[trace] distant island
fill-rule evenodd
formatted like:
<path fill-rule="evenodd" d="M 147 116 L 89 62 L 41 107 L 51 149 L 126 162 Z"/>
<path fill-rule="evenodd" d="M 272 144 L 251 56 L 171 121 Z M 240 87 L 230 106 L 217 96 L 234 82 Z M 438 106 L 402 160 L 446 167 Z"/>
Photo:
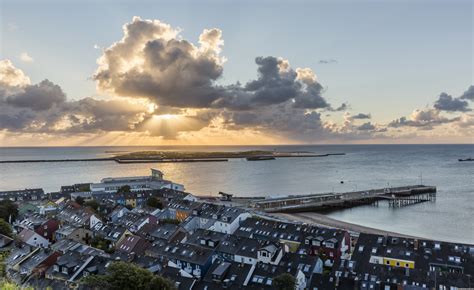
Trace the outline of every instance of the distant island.
<path fill-rule="evenodd" d="M 236 158 L 244 158 L 250 161 L 259 161 L 272 160 L 277 158 L 300 157 L 326 157 L 334 155 L 345 155 L 345 153 L 337 153 L 317 154 L 313 152 L 300 151 L 288 152 L 284 152 L 257 150 L 252 150 L 250 151 L 229 151 L 223 152 L 217 151 L 213 152 L 197 151 L 140 151 L 117 155 L 112 157 L 104 158 L 67 159 L 51 159 L 17 160 L 8 160 L 0 161 L 0 163 L 27 163 L 50 162 L 69 162 L 92 161 L 114 161 L 118 163 L 154 163 L 189 162 L 223 162 Z"/>

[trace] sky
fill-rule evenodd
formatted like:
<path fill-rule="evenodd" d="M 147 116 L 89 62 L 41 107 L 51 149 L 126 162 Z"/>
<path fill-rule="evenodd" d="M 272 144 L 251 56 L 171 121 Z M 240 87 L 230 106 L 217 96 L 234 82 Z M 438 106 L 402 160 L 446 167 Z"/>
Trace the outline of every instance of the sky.
<path fill-rule="evenodd" d="M 473 20 L 473 1 L 167 1 L 22 1 L 0 0 L 0 146 L 63 145 L 256 144 L 377 143 L 474 143 Z"/>

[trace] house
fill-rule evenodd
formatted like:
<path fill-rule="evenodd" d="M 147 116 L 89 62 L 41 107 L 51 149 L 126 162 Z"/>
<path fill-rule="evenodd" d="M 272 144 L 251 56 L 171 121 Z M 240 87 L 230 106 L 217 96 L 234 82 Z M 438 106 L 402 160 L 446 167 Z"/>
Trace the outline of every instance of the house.
<path fill-rule="evenodd" d="M 49 219 L 49 220 L 45 222 L 39 226 L 35 228 L 35 232 L 47 239 L 51 242 L 54 242 L 56 238 L 55 232 L 59 229 L 59 223 L 57 220 L 53 219 Z"/>
<path fill-rule="evenodd" d="M 470 278 L 474 273 L 473 266 L 474 262 L 472 253 L 474 249 L 472 245 L 413 239 L 391 236 L 374 235 L 361 233 L 351 258 L 347 263 L 342 264 L 339 270 L 342 273 L 352 272 L 358 281 L 368 284 L 374 281 L 389 287 L 407 287 L 432 288 L 436 286 L 440 289 L 465 288 L 469 287 Z"/>
<path fill-rule="evenodd" d="M 33 189 L 14 190 L 10 191 L 0 191 L 0 201 L 3 200 L 10 200 L 16 202 L 23 202 L 30 201 L 34 202 L 41 201 L 45 196 L 44 192 L 42 188 L 35 188 Z"/>
<path fill-rule="evenodd" d="M 246 286 L 250 278 L 255 266 L 253 265 L 226 261 L 217 259 L 212 265 L 207 272 L 203 279 L 197 283 L 193 289 L 222 289 L 226 288 L 235 289 L 240 289 Z"/>
<path fill-rule="evenodd" d="M 226 239 L 220 242 L 217 246 L 215 256 L 224 260 L 229 261 L 233 261 L 239 263 L 251 264 L 255 264 L 258 262 L 258 258 L 257 251 L 265 242 L 243 237 L 233 236 L 235 235 L 228 235 Z"/>
<path fill-rule="evenodd" d="M 67 237 L 67 239 L 84 244 L 89 244 L 94 236 L 94 235 L 93 231 L 90 230 L 85 228 L 79 227 L 78 228 L 74 228 L 74 229 Z"/>
<path fill-rule="evenodd" d="M 130 210 L 123 206 L 119 205 L 109 214 L 109 220 L 113 223 L 115 223 L 122 217 L 127 213 L 131 211 Z"/>
<path fill-rule="evenodd" d="M 65 283 L 76 283 L 82 277 L 82 273 L 90 263 L 94 260 L 94 256 L 82 255 L 77 252 L 70 251 L 57 258 L 55 264 L 46 271 L 46 278 L 54 280 L 59 280 Z"/>
<path fill-rule="evenodd" d="M 318 263 L 318 257 L 305 255 L 300 255 L 292 253 L 287 253 L 278 264 L 272 264 L 259 262 L 255 266 L 255 268 L 248 282 L 248 286 L 260 289 L 274 289 L 273 279 L 278 276 L 284 273 L 288 273 L 294 277 L 296 281 L 295 289 L 301 290 L 308 289 L 315 272 L 315 268 Z"/>
<path fill-rule="evenodd" d="M 181 222 L 188 218 L 193 212 L 194 210 L 200 206 L 200 203 L 188 200 L 182 199 L 179 200 L 173 201 L 169 203 L 167 208 L 168 218 L 173 219 L 175 219 Z"/>
<path fill-rule="evenodd" d="M 270 242 L 269 242 L 257 249 L 257 261 L 262 263 L 273 264 L 278 264 L 282 258 L 283 256 L 283 249 L 278 245 L 274 243 Z"/>
<path fill-rule="evenodd" d="M 213 251 L 203 247 L 187 244 L 175 243 L 177 244 L 166 244 L 163 247 L 163 243 L 154 243 L 147 251 L 147 255 L 158 258 L 162 261 L 168 261 L 168 266 L 177 268 L 183 270 L 187 273 L 197 278 L 199 278 L 206 274 L 212 263 Z"/>
<path fill-rule="evenodd" d="M 29 202 L 23 202 L 18 204 L 18 216 L 22 217 L 27 216 L 28 216 L 35 213 L 39 213 L 39 206 L 36 204 Z"/>
<path fill-rule="evenodd" d="M 159 239 L 162 239 L 168 242 L 172 242 L 179 232 L 184 232 L 180 226 L 175 224 L 167 223 L 155 224 L 157 223 L 147 223 L 136 232 L 136 234 L 146 239 L 151 241 L 155 241 Z"/>
<path fill-rule="evenodd" d="M 336 229 L 323 228 L 311 225 L 304 224 L 290 223 L 251 217 L 244 220 L 234 234 L 238 236 L 246 237 L 266 241 L 271 241 L 275 243 L 284 245 L 286 252 L 294 252 L 303 253 L 311 255 L 317 255 L 324 260 L 327 266 L 329 267 L 342 257 L 348 255 L 350 247 L 350 237 L 347 231 Z"/>
<path fill-rule="evenodd" d="M 56 230 L 55 235 L 55 240 L 58 241 L 67 237 L 72 234 L 77 227 L 70 225 L 64 225 L 66 226 L 61 226 Z"/>
<path fill-rule="evenodd" d="M 317 255 L 324 259 L 326 266 L 332 266 L 335 261 L 346 255 L 349 251 L 350 238 L 349 234 L 345 231 L 333 229 L 319 228 L 313 227 L 308 230 L 304 238 L 304 242 L 299 249 L 299 253 L 305 253 L 311 255 Z"/>
<path fill-rule="evenodd" d="M 48 247 L 49 243 L 49 240 L 40 235 L 34 231 L 29 229 L 25 228 L 17 235 L 22 242 L 35 247 L 44 247 L 42 248 Z"/>
<path fill-rule="evenodd" d="M 28 277 L 33 274 L 37 274 L 39 277 L 43 276 L 47 269 L 52 266 L 60 255 L 60 253 L 52 251 L 48 249 L 37 248 L 19 260 L 12 268 L 15 271 L 17 271 L 24 281 Z"/>
<path fill-rule="evenodd" d="M 116 248 L 117 251 L 119 251 L 123 252 L 127 254 L 140 256 L 140 255 L 144 254 L 145 250 L 150 246 L 150 243 L 145 239 L 135 235 L 131 234 L 127 235 L 117 243 Z"/>
<path fill-rule="evenodd" d="M 16 220 L 13 224 L 14 229 L 18 231 L 20 231 L 25 228 L 33 230 L 37 229 L 39 227 L 48 221 L 48 219 L 38 213 L 32 213 L 34 214 L 26 213 L 20 218 Z"/>
<path fill-rule="evenodd" d="M 188 231 L 193 231 L 199 228 L 202 229 L 207 229 L 228 234 L 231 234 L 235 232 L 243 221 L 251 216 L 250 213 L 238 208 L 222 206 L 221 205 L 206 203 L 202 203 L 192 211 L 192 215 L 184 222 L 183 227 Z"/>
<path fill-rule="evenodd" d="M 185 238 L 183 242 L 190 244 L 197 245 L 202 247 L 206 247 L 211 249 L 215 249 L 218 245 L 228 237 L 226 234 L 214 231 L 201 229 L 197 229 L 197 230 L 192 233 L 193 234 L 188 234 Z"/>
<path fill-rule="evenodd" d="M 97 223 L 101 221 L 97 215 L 89 208 L 85 208 L 81 207 L 74 202 L 69 202 L 69 204 L 64 207 L 57 216 L 57 219 L 60 220 L 64 224 L 68 224 L 79 227 L 86 227 L 91 228 Z"/>

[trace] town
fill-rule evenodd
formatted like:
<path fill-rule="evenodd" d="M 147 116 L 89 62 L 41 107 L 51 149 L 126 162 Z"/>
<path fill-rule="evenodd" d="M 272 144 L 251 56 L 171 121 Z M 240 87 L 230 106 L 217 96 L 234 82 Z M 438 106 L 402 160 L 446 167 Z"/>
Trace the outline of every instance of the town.
<path fill-rule="evenodd" d="M 34 289 L 113 289 L 113 283 L 118 278 L 122 289 L 394 289 L 456 289 L 474 287 L 474 245 L 437 241 L 413 237 L 357 232 L 344 229 L 277 219 L 258 208 L 230 202 L 233 196 L 222 193 L 222 198 L 204 198 L 185 191 L 184 185 L 167 180 L 160 170 L 152 169 L 149 176 L 106 178 L 97 183 L 85 183 L 62 186 L 58 192 L 44 192 L 42 188 L 0 191 L 0 284 L 15 288 L 30 287 Z"/>

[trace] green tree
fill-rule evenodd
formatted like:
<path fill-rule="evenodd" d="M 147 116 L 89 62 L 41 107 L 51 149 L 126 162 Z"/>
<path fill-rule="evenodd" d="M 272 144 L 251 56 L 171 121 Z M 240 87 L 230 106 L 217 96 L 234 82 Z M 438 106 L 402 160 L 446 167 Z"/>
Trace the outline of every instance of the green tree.
<path fill-rule="evenodd" d="M 162 209 L 163 207 L 163 205 L 161 201 L 157 198 L 152 196 L 153 197 L 148 198 L 147 202 L 146 203 L 147 206 L 154 208 Z"/>
<path fill-rule="evenodd" d="M 149 271 L 133 264 L 122 262 L 114 262 L 107 268 L 108 274 L 104 275 L 91 275 L 86 277 L 81 280 L 82 284 L 93 289 L 106 289 L 115 290 L 128 289 L 132 290 L 139 289 L 154 289 L 171 290 L 175 289 L 173 282 L 165 278 L 159 276 L 155 276 Z"/>
<path fill-rule="evenodd" d="M 151 290 L 157 289 L 164 290 L 171 290 L 176 288 L 173 282 L 173 281 L 157 275 L 156 277 L 155 275 L 149 283 L 147 288 Z"/>
<path fill-rule="evenodd" d="M 109 253 L 113 252 L 113 250 L 110 246 L 112 241 L 104 239 L 103 237 L 97 236 L 95 237 L 93 237 L 90 243 L 91 246 L 105 251 Z"/>
<path fill-rule="evenodd" d="M 7 223 L 4 219 L 0 218 L 0 234 L 6 235 L 7 236 L 12 237 L 12 230 L 9 223 Z"/>
<path fill-rule="evenodd" d="M 273 279 L 273 285 L 276 289 L 281 290 L 294 290 L 296 285 L 296 281 L 294 277 L 290 274 L 288 273 L 284 273 L 277 276 Z"/>
<path fill-rule="evenodd" d="M 124 193 L 130 193 L 131 191 L 131 187 L 128 185 L 123 185 L 125 186 L 121 186 L 117 191 L 117 194 Z"/>
<path fill-rule="evenodd" d="M 8 222 L 11 215 L 12 221 L 14 221 L 18 215 L 18 208 L 16 204 L 13 201 L 9 200 L 2 200 L 4 201 L 0 201 L 0 218 Z"/>
<path fill-rule="evenodd" d="M 85 206 L 92 208 L 93 210 L 97 212 L 98 209 L 100 205 L 96 200 L 92 199 L 93 200 L 87 201 L 85 202 L 84 205 Z"/>

